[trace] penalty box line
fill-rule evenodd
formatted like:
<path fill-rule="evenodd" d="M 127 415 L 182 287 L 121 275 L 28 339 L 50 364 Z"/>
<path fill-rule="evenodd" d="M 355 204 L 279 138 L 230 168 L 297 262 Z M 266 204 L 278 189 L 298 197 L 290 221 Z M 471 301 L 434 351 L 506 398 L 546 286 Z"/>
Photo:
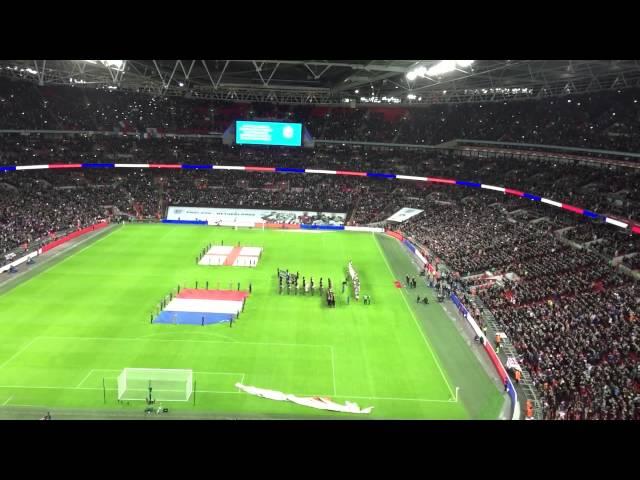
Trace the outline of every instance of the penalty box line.
<path fill-rule="evenodd" d="M 332 379 L 334 395 L 336 395 L 335 368 L 334 361 L 334 351 L 333 346 L 329 345 L 301 344 L 278 343 L 258 342 L 231 342 L 207 340 L 188 340 L 166 339 L 133 338 L 123 337 L 88 337 L 66 336 L 40 336 L 34 338 L 26 345 L 3 363 L 0 367 L 0 369 L 18 356 L 23 353 L 34 343 L 40 339 L 58 339 L 81 340 L 106 340 L 129 341 L 147 342 L 156 343 L 202 343 L 232 345 L 250 345 L 273 346 L 320 348 L 326 348 L 330 350 L 331 354 Z M 80 382 L 76 387 L 64 387 L 83 390 L 88 388 L 82 386 L 90 376 L 93 371 L 119 371 L 121 370 L 101 369 L 92 369 Z M 195 372 L 193 373 L 215 374 L 224 373 L 226 372 Z M 246 374 L 238 373 L 238 375 L 243 375 L 241 382 L 242 384 Z M 10 386 L 0 386 L 0 388 L 13 388 Z M 216 392 L 212 391 L 208 393 L 228 393 L 226 392 Z M 27 385 L 22 388 L 29 388 Z M 206 393 L 204 390 L 200 392 Z"/>
<path fill-rule="evenodd" d="M 334 349 L 332 345 L 310 344 L 271 343 L 267 342 L 240 342 L 242 341 L 231 342 L 208 340 L 189 340 L 167 339 L 134 338 L 122 337 L 96 337 L 54 336 L 43 336 L 35 338 L 31 343 L 39 338 L 50 339 L 90 340 L 106 340 L 129 341 L 137 341 L 157 343 L 197 343 L 220 344 L 237 346 L 238 345 L 253 345 L 285 347 L 328 348 L 331 353 L 331 359 L 332 379 L 334 395 L 336 395 L 335 366 L 334 357 Z"/>
<path fill-rule="evenodd" d="M 0 385 L 0 389 L 36 390 L 61 390 L 84 391 L 103 391 L 103 388 L 95 387 L 80 387 L 58 386 L 37 386 L 15 385 Z M 232 391 L 201 390 L 198 389 L 196 392 L 198 395 L 202 393 L 219 394 L 235 394 L 242 393 L 238 390 Z M 105 388 L 106 391 L 117 391 L 117 388 Z M 170 400 L 162 400 L 165 401 L 172 401 Z"/>
<path fill-rule="evenodd" d="M 393 397 L 357 396 L 350 396 L 338 395 L 336 392 L 335 371 L 334 352 L 333 346 L 327 345 L 297 344 L 261 343 L 253 342 L 235 342 L 230 345 L 247 344 L 273 346 L 291 346 L 320 347 L 329 348 L 331 352 L 332 373 L 333 387 L 333 394 L 314 395 L 304 394 L 294 394 L 297 396 L 314 396 L 362 399 L 374 400 L 397 401 L 433 402 L 444 403 L 456 403 L 459 399 L 451 400 L 421 399 L 412 399 Z M 98 340 L 119 340 L 150 341 L 155 343 L 172 342 L 200 343 L 231 344 L 228 342 L 201 340 L 152 340 L 133 338 L 103 337 L 64 337 L 43 336 L 35 338 L 3 364 L 0 368 L 28 349 L 37 339 L 75 339 Z M 0 388 L 25 389 L 91 390 L 103 390 L 102 388 L 90 387 L 81 387 L 94 372 L 119 372 L 123 369 L 91 369 L 88 373 L 75 387 L 61 386 L 40 386 L 0 385 Z M 235 375 L 242 376 L 240 382 L 244 384 L 246 373 L 240 372 L 216 372 L 194 371 L 195 375 Z M 232 394 L 241 393 L 239 390 L 231 391 L 197 390 L 197 393 L 226 394 Z M 111 391 L 117 389 L 105 389 Z"/>
<path fill-rule="evenodd" d="M 102 391 L 104 388 L 96 387 L 82 387 L 81 385 L 95 372 L 119 372 L 123 369 L 92 369 L 86 377 L 75 387 L 65 386 L 38 386 L 16 385 L 0 385 L 0 389 L 10 389 L 39 390 L 43 389 L 48 390 L 73 390 L 96 391 Z M 193 373 L 197 375 L 224 375 L 241 377 L 240 383 L 243 383 L 246 373 L 238 372 L 217 372 L 195 371 Z M 241 393 L 241 390 L 231 391 L 205 390 L 196 389 L 197 394 L 203 393 L 220 394 L 232 394 Z M 103 390 L 112 391 L 117 391 L 117 388 L 106 388 Z M 12 394 L 3 405 L 7 405 L 8 403 L 13 397 Z M 113 379 L 117 377 L 109 377 Z"/>

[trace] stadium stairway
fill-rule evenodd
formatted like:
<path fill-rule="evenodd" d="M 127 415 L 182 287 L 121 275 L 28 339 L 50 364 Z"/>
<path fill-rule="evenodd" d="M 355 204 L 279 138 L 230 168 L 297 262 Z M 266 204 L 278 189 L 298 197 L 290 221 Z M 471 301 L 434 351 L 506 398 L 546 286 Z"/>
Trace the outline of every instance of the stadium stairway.
<path fill-rule="evenodd" d="M 362 194 L 360 190 L 359 190 L 357 195 L 353 203 L 351 208 L 347 214 L 345 220 L 345 225 L 349 225 L 349 223 L 356 213 L 359 203 Z"/>
<path fill-rule="evenodd" d="M 534 385 L 532 377 L 527 369 L 523 367 L 521 380 L 517 387 L 520 395 L 526 397 L 520 399 L 519 402 L 523 410 L 526 400 L 532 400 L 534 404 L 534 417 L 537 421 L 543 419 L 543 413 L 542 404 Z M 472 305 L 481 312 L 481 319 L 483 323 L 488 329 L 488 339 L 493 338 L 497 332 L 502 331 L 501 327 L 497 322 L 495 318 L 482 304 L 476 295 L 469 295 L 468 297 Z M 504 365 L 506 361 L 506 357 L 512 357 L 518 360 L 518 353 L 508 338 L 502 341 L 499 356 Z"/>

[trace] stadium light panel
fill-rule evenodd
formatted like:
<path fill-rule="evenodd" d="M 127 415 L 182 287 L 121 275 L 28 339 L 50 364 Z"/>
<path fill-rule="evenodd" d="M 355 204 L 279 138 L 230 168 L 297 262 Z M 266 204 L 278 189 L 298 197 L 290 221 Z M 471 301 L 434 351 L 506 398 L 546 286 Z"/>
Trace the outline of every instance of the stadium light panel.
<path fill-rule="evenodd" d="M 100 63 L 107 67 L 108 68 L 114 69 L 119 71 L 123 70 L 124 62 L 124 60 L 84 60 L 85 62 L 96 65 Z"/>
<path fill-rule="evenodd" d="M 440 76 L 451 71 L 455 69 L 456 64 L 454 60 L 444 60 L 429 68 L 426 73 L 429 76 Z"/>
<path fill-rule="evenodd" d="M 409 71 L 406 75 L 407 79 L 411 81 L 415 80 L 418 76 L 423 77 L 438 77 L 455 70 L 459 67 L 468 67 L 474 63 L 474 60 L 443 60 L 428 68 L 421 66 L 417 67 Z"/>
<path fill-rule="evenodd" d="M 474 62 L 474 60 L 455 60 L 456 64 L 459 66 L 464 68 L 469 66 L 473 64 Z"/>
<path fill-rule="evenodd" d="M 116 69 L 117 70 L 121 70 L 123 66 L 124 62 L 124 60 L 101 60 L 101 63 L 108 67 L 112 67 Z"/>

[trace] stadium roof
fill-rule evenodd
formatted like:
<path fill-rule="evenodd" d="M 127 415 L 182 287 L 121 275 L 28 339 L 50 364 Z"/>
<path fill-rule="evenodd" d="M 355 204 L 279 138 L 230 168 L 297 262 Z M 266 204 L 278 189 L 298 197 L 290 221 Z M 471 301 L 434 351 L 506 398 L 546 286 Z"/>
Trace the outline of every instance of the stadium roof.
<path fill-rule="evenodd" d="M 640 62 L 636 60 L 476 60 L 471 66 L 460 68 L 438 77 L 407 79 L 407 72 L 417 66 L 432 67 L 441 60 L 108 60 L 2 60 L 0 64 L 0 75 L 31 80 L 43 85 L 70 85 L 147 92 L 154 95 L 165 95 L 222 100 L 298 104 L 375 104 L 394 105 L 502 101 L 510 99 L 537 98 L 640 86 Z"/>

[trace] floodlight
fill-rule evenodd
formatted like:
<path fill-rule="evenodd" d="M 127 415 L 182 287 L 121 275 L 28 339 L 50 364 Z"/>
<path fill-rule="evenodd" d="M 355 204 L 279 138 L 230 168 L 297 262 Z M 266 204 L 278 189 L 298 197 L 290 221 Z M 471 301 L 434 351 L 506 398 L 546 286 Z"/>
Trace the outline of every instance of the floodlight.
<path fill-rule="evenodd" d="M 124 65 L 124 60 L 84 60 L 85 62 L 96 65 L 100 63 L 107 67 L 107 68 L 111 68 L 119 71 L 123 69 Z"/>
<path fill-rule="evenodd" d="M 124 60 L 101 60 L 101 63 L 108 67 L 112 67 L 118 70 L 121 70 L 123 66 L 124 62 Z"/>
<path fill-rule="evenodd" d="M 417 67 L 409 71 L 406 75 L 407 79 L 414 80 L 419 76 L 424 77 L 437 77 L 453 71 L 458 67 L 467 67 L 474 63 L 474 60 L 443 60 L 428 68 L 421 66 Z"/>

